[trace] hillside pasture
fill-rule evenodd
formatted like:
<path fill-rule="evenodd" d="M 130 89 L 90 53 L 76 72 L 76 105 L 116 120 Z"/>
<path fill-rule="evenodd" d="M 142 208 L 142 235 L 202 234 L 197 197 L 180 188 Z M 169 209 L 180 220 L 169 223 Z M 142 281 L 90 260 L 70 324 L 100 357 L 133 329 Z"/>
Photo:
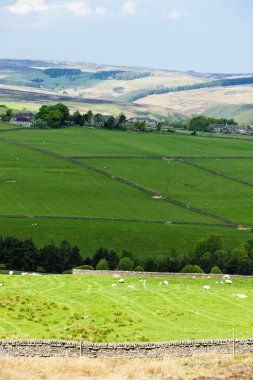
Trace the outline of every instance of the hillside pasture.
<path fill-rule="evenodd" d="M 252 187 L 239 183 L 233 181 L 189 165 L 181 161 L 173 160 L 151 160 L 124 159 L 124 160 L 104 159 L 84 160 L 84 161 L 101 168 L 105 167 L 111 174 L 121 176 L 151 189 L 180 201 L 189 206 L 196 207 L 234 222 L 240 224 L 253 227 L 252 213 L 253 203 L 253 191 Z M 227 164 L 232 172 L 234 166 Z"/>
<path fill-rule="evenodd" d="M 142 262 L 147 258 L 159 258 L 170 255 L 172 249 L 176 249 L 177 254 L 184 254 L 190 252 L 195 241 L 201 239 L 205 239 L 212 234 L 216 234 L 221 236 L 225 249 L 231 249 L 252 238 L 252 232 L 219 226 L 183 224 L 163 224 L 120 221 L 87 220 L 46 218 L 6 218 L 0 218 L 0 235 L 5 236 L 14 236 L 20 239 L 25 239 L 32 238 L 35 244 L 40 247 L 51 242 L 59 245 L 62 240 L 67 240 L 73 245 L 78 245 L 80 252 L 83 257 L 91 257 L 99 247 L 105 247 L 114 250 L 119 253 L 126 249 Z M 36 222 L 37 226 L 33 226 Z"/>
<path fill-rule="evenodd" d="M 53 129 L 49 130 L 39 130 L 17 131 L 9 133 L 5 133 L 3 137 L 7 137 L 31 144 L 67 156 L 130 156 L 195 156 L 199 157 L 206 156 L 253 156 L 252 151 L 253 143 L 249 140 L 244 141 L 233 139 L 197 137 L 165 134 L 147 133 L 133 133 L 103 130 L 92 128 L 84 128 L 73 127 L 57 130 Z"/>
<path fill-rule="evenodd" d="M 253 185 L 253 159 L 223 159 L 218 158 L 214 159 L 195 159 L 191 162 L 196 163 L 208 168 L 214 169 L 218 172 L 226 174 L 240 179 L 250 181 Z"/>
<path fill-rule="evenodd" d="M 162 200 L 153 199 L 151 195 L 118 182 L 108 177 L 58 158 L 2 141 L 0 141 L 0 154 L 2 158 L 0 162 L 1 170 L 0 174 L 1 210 L 1 215 L 25 215 L 74 216 L 113 218 L 165 221 L 178 220 L 212 222 L 210 218 L 198 215 L 188 210 L 170 204 Z"/>
<path fill-rule="evenodd" d="M 139 278 L 125 278 L 125 283 L 113 288 L 111 284 L 118 281 L 111 276 L 78 276 L 68 275 L 18 276 L 0 275 L 0 281 L 4 284 L 1 288 L 0 313 L 0 337 L 10 339 L 54 339 L 79 340 L 81 333 L 83 341 L 108 342 L 137 341 L 156 341 L 221 338 L 230 338 L 235 327 L 236 337 L 240 338 L 252 336 L 253 299 L 252 280 L 234 280 L 232 285 L 221 284 L 215 285 L 215 279 L 168 278 L 169 286 L 159 285 L 164 279 L 156 278 L 148 278 L 145 287 Z M 240 299 L 232 294 L 245 294 L 248 298 Z M 210 285 L 209 292 L 203 289 L 204 285 Z M 134 286 L 129 290 L 128 285 Z"/>

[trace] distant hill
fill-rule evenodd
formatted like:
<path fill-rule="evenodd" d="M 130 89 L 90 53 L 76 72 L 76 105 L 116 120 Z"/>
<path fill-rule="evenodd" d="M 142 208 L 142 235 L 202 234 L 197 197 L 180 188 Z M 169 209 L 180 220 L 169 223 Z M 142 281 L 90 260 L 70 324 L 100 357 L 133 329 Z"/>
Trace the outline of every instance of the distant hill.
<path fill-rule="evenodd" d="M 144 67 L 125 67 L 92 63 L 28 60 L 0 59 L 0 101 L 15 101 L 22 102 L 24 96 L 25 103 L 34 102 L 34 93 L 52 96 L 46 100 L 50 102 L 59 98 L 63 101 L 75 103 L 75 108 L 87 108 L 86 104 L 100 104 L 99 112 L 110 112 L 114 113 L 121 112 L 125 107 L 127 115 L 162 115 L 166 116 L 175 114 L 188 115 L 201 113 L 218 117 L 234 117 L 239 123 L 253 125 L 253 74 L 200 73 L 193 71 L 184 72 Z M 41 105 L 45 99 L 40 99 L 37 95 L 36 102 Z M 113 105 L 110 109 L 104 106 L 108 101 Z M 29 93 L 33 94 L 29 99 Z M 15 89 L 15 93 L 10 91 Z"/>

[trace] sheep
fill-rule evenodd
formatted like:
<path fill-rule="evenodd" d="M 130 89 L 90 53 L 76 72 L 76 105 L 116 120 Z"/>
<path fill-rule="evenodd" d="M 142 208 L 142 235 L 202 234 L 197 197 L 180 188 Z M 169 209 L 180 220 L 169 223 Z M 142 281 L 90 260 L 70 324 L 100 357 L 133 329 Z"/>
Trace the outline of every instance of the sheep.
<path fill-rule="evenodd" d="M 196 279 L 196 276 L 192 276 L 193 279 Z"/>
<path fill-rule="evenodd" d="M 220 284 L 224 284 L 224 282 L 222 281 L 220 281 Z"/>
<path fill-rule="evenodd" d="M 226 274 L 228 275 L 224 275 L 223 278 L 224 279 L 230 279 L 230 275 Z"/>
<path fill-rule="evenodd" d="M 116 278 L 121 277 L 117 274 L 113 274 L 113 277 Z"/>
<path fill-rule="evenodd" d="M 131 285 L 128 285 L 127 288 L 131 289 L 135 288 Z"/>
<path fill-rule="evenodd" d="M 13 271 L 9 271 L 9 275 L 13 275 L 14 272 Z"/>
<path fill-rule="evenodd" d="M 113 287 L 117 287 L 117 284 L 113 283 L 112 286 Z"/>
<path fill-rule="evenodd" d="M 210 279 L 211 279 L 211 276 L 208 275 L 207 278 Z"/>
<path fill-rule="evenodd" d="M 142 279 L 138 281 L 141 283 L 143 283 L 144 280 Z"/>
<path fill-rule="evenodd" d="M 2 285 L 4 284 L 0 283 L 0 287 L 4 286 Z"/>
<path fill-rule="evenodd" d="M 224 282 L 227 284 L 232 284 L 232 281 L 228 279 Z"/>
<path fill-rule="evenodd" d="M 26 272 L 22 272 L 21 274 L 22 276 L 27 275 L 29 274 Z"/>
<path fill-rule="evenodd" d="M 166 280 L 164 280 L 163 283 L 165 286 L 168 286 L 168 281 Z"/>
<path fill-rule="evenodd" d="M 249 296 L 242 294 L 238 294 L 234 295 L 241 299 L 247 298 Z"/>
<path fill-rule="evenodd" d="M 212 288 L 211 287 L 207 285 L 204 285 L 203 288 L 204 290 L 208 290 Z"/>
<path fill-rule="evenodd" d="M 214 284 L 219 285 L 219 282 L 217 281 L 214 282 L 216 283 Z"/>
<path fill-rule="evenodd" d="M 120 279 L 119 278 L 118 283 L 124 283 L 126 281 L 124 279 Z"/>

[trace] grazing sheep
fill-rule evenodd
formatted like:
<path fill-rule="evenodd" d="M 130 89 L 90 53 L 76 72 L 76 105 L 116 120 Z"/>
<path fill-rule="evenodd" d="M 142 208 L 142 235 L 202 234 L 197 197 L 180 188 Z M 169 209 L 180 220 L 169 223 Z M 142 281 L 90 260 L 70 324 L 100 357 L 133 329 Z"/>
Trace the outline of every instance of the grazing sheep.
<path fill-rule="evenodd" d="M 217 281 L 214 282 L 216 283 L 214 284 L 219 285 L 219 282 Z"/>
<path fill-rule="evenodd" d="M 27 275 L 29 274 L 26 272 L 22 272 L 21 275 L 24 275 L 22 276 Z"/>
<path fill-rule="evenodd" d="M 117 287 L 117 284 L 113 283 L 112 286 L 113 287 Z"/>
<path fill-rule="evenodd" d="M 118 278 L 121 277 L 117 274 L 113 274 L 114 279 L 115 278 Z"/>
<path fill-rule="evenodd" d="M 224 274 L 223 279 L 230 279 L 230 275 L 225 275 Z"/>
<path fill-rule="evenodd" d="M 144 280 L 142 279 L 138 281 L 141 283 L 143 283 Z"/>
<path fill-rule="evenodd" d="M 235 296 L 241 299 L 247 298 L 249 296 L 242 294 L 236 294 Z"/>
<path fill-rule="evenodd" d="M 4 284 L 0 283 L 0 287 L 4 286 L 2 285 Z"/>
<path fill-rule="evenodd" d="M 165 286 L 168 286 L 168 281 L 166 280 L 164 280 L 163 283 Z"/>
<path fill-rule="evenodd" d="M 224 284 L 224 282 L 222 281 L 220 281 L 220 284 Z"/>
<path fill-rule="evenodd" d="M 126 281 L 124 279 L 120 279 L 119 278 L 118 283 L 124 283 Z"/>
<path fill-rule="evenodd" d="M 211 279 L 211 276 L 207 276 L 208 279 Z"/>
<path fill-rule="evenodd" d="M 204 285 L 203 288 L 204 290 L 208 290 L 212 288 L 211 287 L 207 285 Z"/>
<path fill-rule="evenodd" d="M 196 279 L 196 276 L 192 276 L 193 279 Z"/>
<path fill-rule="evenodd" d="M 9 275 L 13 275 L 14 272 L 13 271 L 9 271 Z"/>
<path fill-rule="evenodd" d="M 228 279 L 224 282 L 227 284 L 232 284 L 232 281 Z"/>
<path fill-rule="evenodd" d="M 131 289 L 135 288 L 131 285 L 128 285 L 127 288 Z"/>

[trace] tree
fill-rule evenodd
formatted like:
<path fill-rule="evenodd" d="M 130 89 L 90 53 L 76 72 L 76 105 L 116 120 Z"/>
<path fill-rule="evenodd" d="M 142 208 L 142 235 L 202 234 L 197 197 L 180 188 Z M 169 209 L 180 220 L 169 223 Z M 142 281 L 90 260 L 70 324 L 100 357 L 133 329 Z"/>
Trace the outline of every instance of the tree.
<path fill-rule="evenodd" d="M 37 121 L 38 120 L 40 119 L 46 121 L 49 126 L 53 128 L 57 128 L 61 127 L 66 124 L 70 121 L 70 116 L 68 107 L 61 103 L 51 106 L 47 106 L 45 105 L 41 107 L 35 117 Z"/>
<path fill-rule="evenodd" d="M 90 109 L 86 114 L 83 115 L 84 120 L 84 124 L 85 123 L 91 126 L 92 123 L 93 113 Z"/>
<path fill-rule="evenodd" d="M 182 268 L 181 273 L 204 273 L 204 272 L 200 266 L 196 265 L 188 264 L 186 265 Z"/>
<path fill-rule="evenodd" d="M 110 116 L 105 123 L 105 128 L 112 129 L 114 129 L 115 125 L 115 118 L 112 116 Z"/>
<path fill-rule="evenodd" d="M 33 123 L 33 126 L 34 128 L 45 129 L 49 128 L 49 126 L 47 122 L 48 121 L 46 121 L 42 119 L 35 119 Z"/>
<path fill-rule="evenodd" d="M 98 263 L 96 267 L 96 270 L 109 270 L 109 265 L 106 259 L 101 259 Z"/>
<path fill-rule="evenodd" d="M 96 127 L 102 127 L 103 125 L 103 117 L 102 115 L 98 113 L 99 114 L 95 114 L 93 120 L 95 128 Z"/>
<path fill-rule="evenodd" d="M 134 262 L 130 259 L 132 258 L 126 257 L 122 257 L 124 258 L 121 258 L 118 265 L 118 269 L 124 271 L 132 271 L 134 268 Z"/>
<path fill-rule="evenodd" d="M 84 125 L 84 118 L 80 113 L 78 110 L 76 111 L 75 111 L 71 117 L 73 123 L 77 125 L 82 126 Z"/>
<path fill-rule="evenodd" d="M 213 274 L 222 274 L 222 273 L 221 269 L 217 266 L 216 266 L 212 267 L 212 268 L 210 273 Z"/>

